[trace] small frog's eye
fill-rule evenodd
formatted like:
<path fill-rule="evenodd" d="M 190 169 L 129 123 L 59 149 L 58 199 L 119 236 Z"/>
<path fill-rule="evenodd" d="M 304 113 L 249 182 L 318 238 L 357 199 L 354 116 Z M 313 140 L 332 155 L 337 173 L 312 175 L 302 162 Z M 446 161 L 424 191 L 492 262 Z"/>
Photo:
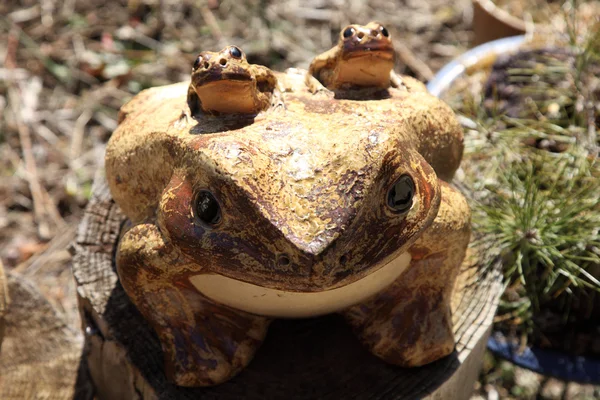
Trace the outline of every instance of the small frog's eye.
<path fill-rule="evenodd" d="M 403 213 L 408 211 L 412 207 L 414 194 L 415 194 L 415 187 L 414 182 L 409 175 L 403 175 L 389 188 L 387 195 L 387 206 L 395 213 Z"/>
<path fill-rule="evenodd" d="M 235 46 L 231 46 L 229 49 L 229 52 L 231 56 L 237 59 L 241 59 L 243 57 L 243 53 L 241 49 Z"/>
<path fill-rule="evenodd" d="M 355 33 L 355 29 L 352 27 L 347 27 L 343 32 L 342 34 L 343 38 L 347 39 L 347 38 L 351 37 Z"/>
<path fill-rule="evenodd" d="M 379 31 L 380 29 L 381 34 L 385 37 L 389 37 L 389 33 L 387 29 L 383 26 L 380 26 Z"/>
<path fill-rule="evenodd" d="M 203 61 L 203 57 L 202 56 L 198 56 L 194 62 L 193 67 L 193 71 L 197 70 L 200 66 Z"/>
<path fill-rule="evenodd" d="M 221 220 L 221 208 L 218 202 L 212 193 L 206 190 L 201 190 L 196 196 L 194 204 L 194 213 L 196 218 L 205 226 L 212 227 L 218 225 Z"/>

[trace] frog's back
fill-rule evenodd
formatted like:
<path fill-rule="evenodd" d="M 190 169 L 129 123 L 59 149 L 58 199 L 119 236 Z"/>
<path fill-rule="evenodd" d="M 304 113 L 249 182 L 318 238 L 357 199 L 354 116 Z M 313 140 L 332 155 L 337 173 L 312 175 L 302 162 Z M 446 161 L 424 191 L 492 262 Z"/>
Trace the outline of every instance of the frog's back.
<path fill-rule="evenodd" d="M 283 98 L 284 105 L 253 116 L 197 116 L 193 118 L 187 113 L 186 95 L 187 85 L 183 83 L 150 89 L 142 92 L 121 109 L 119 126 L 108 145 L 106 159 L 108 182 L 119 203 L 130 218 L 137 220 L 151 216 L 162 192 L 175 168 L 194 168 L 194 158 L 213 164 L 234 180 L 249 182 L 255 187 L 263 187 L 260 196 L 279 196 L 282 186 L 296 188 L 311 180 L 312 192 L 328 196 L 341 178 L 351 171 L 360 176 L 361 185 L 370 185 L 390 152 L 402 151 L 408 158 L 412 152 L 418 152 L 431 164 L 442 179 L 450 179 L 458 167 L 462 153 L 462 132 L 449 108 L 442 102 L 427 93 L 424 85 L 413 79 L 405 79 L 408 90 L 390 89 L 386 98 L 364 101 L 333 98 L 330 94 L 311 94 L 305 88 L 300 74 L 291 72 L 283 76 L 278 73 L 278 79 L 289 87 Z"/>

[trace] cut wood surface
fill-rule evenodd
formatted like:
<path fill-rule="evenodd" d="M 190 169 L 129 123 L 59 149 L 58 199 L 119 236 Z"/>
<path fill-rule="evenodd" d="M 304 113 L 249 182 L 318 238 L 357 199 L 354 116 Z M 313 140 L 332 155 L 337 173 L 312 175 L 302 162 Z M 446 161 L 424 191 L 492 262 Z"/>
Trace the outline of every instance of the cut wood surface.
<path fill-rule="evenodd" d="M 84 369 L 80 369 L 80 361 L 83 345 L 83 339 L 80 333 L 68 327 L 64 319 L 40 293 L 35 286 L 19 275 L 9 273 L 6 277 L 6 286 L 11 301 L 5 316 L 6 327 L 0 355 L 0 400 L 46 399 L 91 399 L 91 390 Z M 3 283 L 0 276 L 0 290 Z M 0 302 L 3 295 L 0 291 Z"/>
<path fill-rule="evenodd" d="M 354 336 L 341 317 L 334 315 L 318 318 L 298 320 L 277 320 L 271 326 L 266 340 L 247 369 L 225 384 L 208 388 L 184 388 L 168 383 L 163 372 L 163 358 L 158 338 L 127 297 L 119 283 L 114 263 L 114 255 L 119 233 L 125 218 L 111 198 L 106 182 L 101 178 L 94 183 L 93 195 L 77 234 L 73 267 L 86 333 L 85 356 L 100 399 L 241 399 L 405 399 L 420 398 L 443 399 L 467 399 L 472 392 L 501 290 L 501 278 L 498 266 L 483 271 L 477 264 L 477 259 L 472 255 L 464 263 L 453 295 L 453 319 L 457 350 L 450 356 L 420 368 L 404 369 L 386 364 L 369 353 Z"/>

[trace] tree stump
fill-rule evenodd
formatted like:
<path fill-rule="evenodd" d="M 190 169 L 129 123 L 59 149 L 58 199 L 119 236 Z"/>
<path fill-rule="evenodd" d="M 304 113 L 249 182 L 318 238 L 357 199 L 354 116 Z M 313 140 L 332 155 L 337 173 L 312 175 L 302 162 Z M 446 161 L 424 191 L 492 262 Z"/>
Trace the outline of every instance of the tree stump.
<path fill-rule="evenodd" d="M 38 399 L 92 399 L 92 394 L 84 365 L 80 364 L 83 345 L 82 335 L 77 331 L 69 327 L 62 316 L 56 310 L 40 293 L 35 286 L 19 275 L 8 273 L 5 280 L 0 274 L 0 314 L 2 310 L 2 304 L 6 294 L 2 289 L 6 289 L 11 300 L 4 316 L 6 325 L 0 356 L 0 399 L 7 400 Z"/>
<path fill-rule="evenodd" d="M 206 388 L 182 388 L 167 382 L 163 370 L 163 356 L 158 338 L 127 297 L 118 280 L 114 259 L 118 237 L 125 218 L 112 199 L 103 177 L 94 183 L 93 195 L 77 234 L 73 269 L 86 336 L 84 355 L 87 359 L 91 376 L 100 399 L 241 399 L 338 399 L 343 398 L 366 399 L 398 399 L 403 398 L 468 399 L 477 377 L 501 289 L 501 277 L 498 264 L 485 270 L 479 268 L 476 257 L 468 256 L 455 287 L 453 299 L 453 315 L 456 349 L 450 356 L 420 368 L 405 369 L 386 364 L 369 353 L 353 335 L 348 325 L 337 315 L 301 320 L 277 320 L 271 325 L 266 340 L 249 366 L 236 377 L 222 385 Z"/>

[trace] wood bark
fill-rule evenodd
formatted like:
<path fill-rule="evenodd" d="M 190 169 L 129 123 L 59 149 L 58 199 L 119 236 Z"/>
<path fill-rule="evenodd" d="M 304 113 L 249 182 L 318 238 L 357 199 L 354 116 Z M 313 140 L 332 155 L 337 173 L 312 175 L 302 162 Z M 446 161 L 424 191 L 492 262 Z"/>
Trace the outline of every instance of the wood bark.
<path fill-rule="evenodd" d="M 0 399 L 7 400 L 38 399 L 91 399 L 93 395 L 84 364 L 80 364 L 83 345 L 82 335 L 68 326 L 61 314 L 43 297 L 34 285 L 21 276 L 8 273 L 5 282 L 0 275 L 0 304 L 7 294 L 2 292 L 2 288 L 6 289 L 11 301 L 6 309 L 5 320 L 6 325 L 0 355 Z"/>
<path fill-rule="evenodd" d="M 348 325 L 337 315 L 301 320 L 277 320 L 270 327 L 267 338 L 248 368 L 235 378 L 222 385 L 206 388 L 184 388 L 168 383 L 163 372 L 163 356 L 157 336 L 130 301 L 120 285 L 114 263 L 115 247 L 125 218 L 111 197 L 105 179 L 98 179 L 94 186 L 93 195 L 77 234 L 73 270 L 77 284 L 80 308 L 86 333 L 85 356 L 100 399 L 322 399 L 408 399 L 419 398 L 442 399 L 467 399 L 476 380 L 501 289 L 501 277 L 498 265 L 484 269 L 480 268 L 477 258 L 472 253 L 463 264 L 452 298 L 456 350 L 449 356 L 423 367 L 406 369 L 388 365 L 369 353 L 353 335 Z"/>

